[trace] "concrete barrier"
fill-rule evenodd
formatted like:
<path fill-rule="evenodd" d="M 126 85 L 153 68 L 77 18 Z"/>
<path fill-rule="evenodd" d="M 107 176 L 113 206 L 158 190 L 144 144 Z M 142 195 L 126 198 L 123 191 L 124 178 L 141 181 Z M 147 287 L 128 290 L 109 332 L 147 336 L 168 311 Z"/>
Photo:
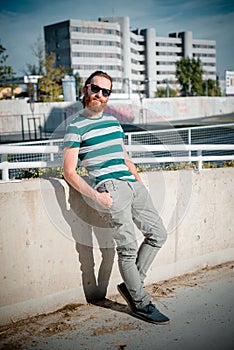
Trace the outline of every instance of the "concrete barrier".
<path fill-rule="evenodd" d="M 151 99 L 145 98 L 141 101 L 138 96 L 130 100 L 126 99 L 120 100 L 111 99 L 106 107 L 105 111 L 115 116 L 121 123 L 140 124 L 156 124 L 159 122 L 165 122 L 178 121 L 196 118 L 207 117 L 217 115 L 234 114 L 234 96 L 222 97 L 208 97 L 204 96 L 190 97 L 160 98 L 155 98 Z M 0 129 L 1 133 L 9 134 L 14 133 L 21 133 L 23 128 L 25 133 L 30 131 L 33 136 L 36 130 L 39 135 L 39 131 L 50 132 L 55 130 L 59 127 L 65 127 L 68 118 L 83 108 L 81 102 L 64 102 L 36 103 L 32 106 L 24 100 L 2 100 L 0 103 Z"/>
<path fill-rule="evenodd" d="M 67 185 L 64 180 L 52 179 L 43 180 L 36 179 L 14 182 L 0 183 L 1 200 L 0 205 L 1 214 L 0 273 L 1 288 L 0 303 L 0 325 L 40 313 L 51 312 L 69 303 L 82 303 L 90 300 L 96 295 L 102 296 L 107 292 L 107 297 L 116 292 L 116 285 L 121 279 L 117 266 L 117 259 L 110 230 L 105 222 L 101 221 L 97 213 L 90 203 Z M 142 177 L 168 229 L 168 239 L 152 266 L 147 277 L 147 284 L 177 276 L 207 266 L 211 266 L 232 260 L 234 255 L 234 193 L 233 180 L 234 168 L 219 168 L 197 172 L 192 170 L 168 172 L 154 172 L 142 173 Z M 140 232 L 136 231 L 138 242 L 142 240 Z"/>

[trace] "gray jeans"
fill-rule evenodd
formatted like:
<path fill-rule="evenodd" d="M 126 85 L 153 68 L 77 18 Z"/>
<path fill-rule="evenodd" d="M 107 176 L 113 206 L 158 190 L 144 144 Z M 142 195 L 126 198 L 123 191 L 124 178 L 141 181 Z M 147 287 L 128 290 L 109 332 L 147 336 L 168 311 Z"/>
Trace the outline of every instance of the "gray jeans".
<path fill-rule="evenodd" d="M 144 282 L 147 272 L 159 250 L 165 242 L 167 237 L 166 229 L 163 224 L 162 220 L 154 206 L 147 190 L 144 185 L 139 182 L 129 182 L 118 180 L 109 180 L 100 185 L 97 190 L 100 192 L 106 191 L 110 193 L 113 199 L 113 204 L 111 208 L 108 212 L 110 223 L 113 228 L 113 235 L 117 248 L 119 269 L 122 277 L 130 293 L 137 308 L 143 307 L 149 303 L 151 299 L 150 295 L 144 290 Z M 144 240 L 138 249 L 137 241 L 134 228 L 134 223 L 144 236 Z M 103 209 L 99 212 L 106 217 L 107 212 Z"/>

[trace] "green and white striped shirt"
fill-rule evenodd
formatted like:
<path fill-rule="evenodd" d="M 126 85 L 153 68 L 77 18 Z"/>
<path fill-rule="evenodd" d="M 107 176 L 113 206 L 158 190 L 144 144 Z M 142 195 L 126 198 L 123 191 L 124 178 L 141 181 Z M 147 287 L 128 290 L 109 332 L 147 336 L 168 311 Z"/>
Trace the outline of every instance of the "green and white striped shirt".
<path fill-rule="evenodd" d="M 124 154 L 122 144 L 122 140 L 124 137 L 124 133 L 117 119 L 112 116 L 103 113 L 102 117 L 96 118 L 87 118 L 81 115 L 79 115 L 68 125 L 64 139 L 64 143 L 63 147 L 79 147 L 79 158 L 81 161 L 81 165 L 87 169 L 90 179 L 95 187 L 102 182 L 111 179 L 118 179 L 132 182 L 136 180 L 133 174 L 129 171 L 124 159 Z"/>

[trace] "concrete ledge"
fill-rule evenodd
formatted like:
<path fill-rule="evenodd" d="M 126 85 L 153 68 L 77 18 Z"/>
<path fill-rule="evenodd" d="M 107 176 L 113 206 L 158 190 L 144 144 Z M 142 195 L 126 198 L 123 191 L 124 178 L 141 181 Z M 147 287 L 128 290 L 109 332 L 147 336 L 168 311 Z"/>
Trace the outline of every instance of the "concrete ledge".
<path fill-rule="evenodd" d="M 40 313 L 51 312 L 69 303 L 83 303 L 95 296 L 116 293 L 116 286 L 121 280 L 118 270 L 114 245 L 109 229 L 92 207 L 91 203 L 67 186 L 63 180 L 54 179 L 42 180 L 37 179 L 25 181 L 8 183 L 0 183 L 1 209 L 0 276 L 1 285 L 0 304 L 0 325 Z M 152 283 L 193 271 L 206 266 L 212 266 L 232 260 L 234 255 L 234 217 L 233 180 L 234 168 L 207 169 L 201 172 L 187 171 L 142 173 L 142 177 L 151 195 L 155 205 L 163 218 L 168 231 L 168 240 L 159 253 L 148 275 L 147 283 Z M 141 241 L 141 233 L 136 230 L 137 240 Z"/>

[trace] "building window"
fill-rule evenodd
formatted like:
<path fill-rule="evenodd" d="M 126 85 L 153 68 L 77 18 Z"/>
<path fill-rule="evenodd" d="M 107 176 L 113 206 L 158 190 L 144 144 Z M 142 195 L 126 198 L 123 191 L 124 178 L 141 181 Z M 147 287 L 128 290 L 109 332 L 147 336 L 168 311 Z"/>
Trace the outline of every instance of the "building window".
<path fill-rule="evenodd" d="M 84 52 L 78 51 L 80 52 L 72 52 L 72 57 L 78 57 L 101 58 L 109 58 L 122 59 L 122 57 L 121 55 L 116 53 L 100 52 Z"/>
<path fill-rule="evenodd" d="M 72 44 L 77 45 L 82 45 L 99 46 L 113 46 L 120 47 L 120 42 L 114 41 L 97 40 L 81 39 L 73 39 L 72 42 Z"/>
<path fill-rule="evenodd" d="M 156 42 L 156 46 L 159 47 L 177 47 L 178 45 L 178 44 L 167 42 Z"/>
<path fill-rule="evenodd" d="M 79 32 L 93 34 L 100 34 L 115 35 L 120 36 L 120 31 L 113 29 L 102 28 L 98 27 L 86 26 L 72 26 L 71 29 L 71 31 L 75 32 Z"/>
<path fill-rule="evenodd" d="M 84 65 L 80 64 L 82 65 L 73 65 L 72 67 L 73 69 L 82 70 L 96 70 L 117 71 L 121 71 L 122 73 L 123 69 L 122 66 L 106 65 L 97 65 L 99 64 L 93 65 Z"/>
<path fill-rule="evenodd" d="M 215 58 L 217 56 L 214 54 L 200 53 L 194 53 L 193 56 L 194 57 L 200 58 L 205 57 Z"/>
<path fill-rule="evenodd" d="M 201 44 L 193 44 L 193 48 L 206 49 L 215 49 L 215 45 L 211 45 Z"/>

